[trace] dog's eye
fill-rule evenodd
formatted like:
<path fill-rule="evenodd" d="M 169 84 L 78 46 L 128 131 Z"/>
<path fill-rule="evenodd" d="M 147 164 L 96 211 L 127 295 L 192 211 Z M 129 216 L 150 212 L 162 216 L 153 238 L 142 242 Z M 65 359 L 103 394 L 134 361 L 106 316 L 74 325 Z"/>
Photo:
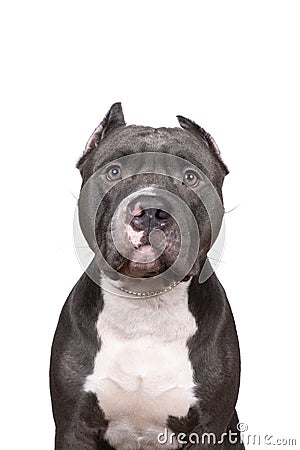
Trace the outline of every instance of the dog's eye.
<path fill-rule="evenodd" d="M 121 170 L 119 166 L 112 166 L 106 173 L 108 180 L 113 181 L 117 180 L 121 178 Z"/>
<path fill-rule="evenodd" d="M 199 183 L 200 179 L 198 175 L 194 172 L 190 170 L 189 170 L 185 172 L 184 176 L 184 180 L 183 180 L 185 184 L 192 187 L 196 187 Z"/>

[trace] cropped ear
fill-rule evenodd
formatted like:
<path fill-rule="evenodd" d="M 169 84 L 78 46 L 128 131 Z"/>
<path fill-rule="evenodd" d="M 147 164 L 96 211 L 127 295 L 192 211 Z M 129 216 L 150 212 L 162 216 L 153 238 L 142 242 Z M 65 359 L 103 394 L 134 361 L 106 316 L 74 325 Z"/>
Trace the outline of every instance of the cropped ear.
<path fill-rule="evenodd" d="M 104 118 L 96 128 L 90 137 L 85 147 L 84 154 L 88 153 L 90 151 L 94 148 L 98 146 L 100 141 L 107 135 L 114 130 L 122 126 L 126 126 L 125 122 L 121 103 L 119 102 L 113 104 L 108 112 Z"/>
<path fill-rule="evenodd" d="M 193 121 L 189 119 L 179 115 L 176 116 L 181 127 L 186 130 L 201 138 L 205 141 L 208 147 L 218 159 L 225 170 L 226 174 L 230 173 L 229 172 L 228 169 L 222 160 L 220 154 L 220 150 L 212 136 L 196 123 Z"/>
<path fill-rule="evenodd" d="M 179 115 L 177 115 L 177 117 L 178 121 L 182 128 L 188 131 L 193 131 L 199 133 L 201 137 L 205 140 L 209 147 L 213 151 L 218 155 L 220 155 L 220 151 L 216 143 L 210 134 L 208 133 L 201 127 L 193 121 L 189 119 Z"/>
<path fill-rule="evenodd" d="M 118 128 L 126 125 L 124 118 L 121 102 L 118 102 L 113 104 L 104 118 L 95 129 L 90 137 L 87 142 L 83 155 L 80 159 L 77 164 L 78 169 L 86 157 L 93 149 L 97 148 L 101 140 L 105 138 L 110 133 Z"/>

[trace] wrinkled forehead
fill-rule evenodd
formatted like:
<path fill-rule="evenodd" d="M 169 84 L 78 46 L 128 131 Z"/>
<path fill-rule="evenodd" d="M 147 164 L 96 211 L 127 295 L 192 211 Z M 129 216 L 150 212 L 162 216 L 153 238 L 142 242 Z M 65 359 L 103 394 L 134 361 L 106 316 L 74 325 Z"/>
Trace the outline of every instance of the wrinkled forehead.
<path fill-rule="evenodd" d="M 205 150 L 205 143 L 201 144 L 201 142 L 188 133 L 179 128 L 167 129 L 169 128 L 160 128 L 156 129 L 149 127 L 128 126 L 115 134 L 105 142 L 104 141 L 95 154 L 94 161 L 94 169 L 97 170 L 116 160 L 121 161 L 126 167 L 131 164 L 135 170 L 142 171 L 149 169 L 163 170 L 165 172 L 168 167 L 172 164 L 171 169 L 183 170 L 188 162 L 202 169 L 207 166 L 207 156 Z M 135 156 L 130 158 L 123 158 L 129 156 Z M 177 158 L 172 158 L 175 154 Z M 186 165 L 182 162 L 186 160 Z"/>

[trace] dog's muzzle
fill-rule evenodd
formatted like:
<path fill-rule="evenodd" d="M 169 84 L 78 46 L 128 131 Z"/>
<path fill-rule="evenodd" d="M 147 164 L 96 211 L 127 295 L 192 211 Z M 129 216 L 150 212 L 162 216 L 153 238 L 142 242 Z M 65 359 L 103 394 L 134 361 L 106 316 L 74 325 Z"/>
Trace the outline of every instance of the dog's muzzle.
<path fill-rule="evenodd" d="M 126 258 L 133 248 L 140 250 L 136 255 L 136 261 L 143 262 L 148 262 L 160 256 L 166 244 L 165 235 L 176 226 L 176 221 L 173 217 L 174 212 L 172 207 L 163 196 L 152 195 L 151 188 L 145 188 L 130 195 L 119 204 L 112 221 L 112 229 L 115 243 L 124 256 L 124 249 L 127 247 Z M 120 240 L 122 243 L 120 249 Z"/>

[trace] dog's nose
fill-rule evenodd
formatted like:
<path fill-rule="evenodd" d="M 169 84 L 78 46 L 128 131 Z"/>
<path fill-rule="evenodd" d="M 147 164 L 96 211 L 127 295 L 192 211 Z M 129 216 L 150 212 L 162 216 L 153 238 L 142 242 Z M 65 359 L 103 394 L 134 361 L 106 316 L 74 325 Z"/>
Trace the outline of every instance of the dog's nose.
<path fill-rule="evenodd" d="M 150 231 L 154 229 L 163 229 L 167 224 L 169 222 L 170 216 L 169 214 L 161 209 L 149 208 L 145 209 L 142 209 L 132 218 L 131 225 L 135 230 L 140 231 L 148 229 Z"/>
<path fill-rule="evenodd" d="M 154 229 L 164 229 L 169 222 L 171 218 L 170 214 L 163 210 L 161 204 L 157 204 L 161 207 L 147 207 L 140 201 L 136 201 L 134 205 L 131 205 L 130 212 L 133 217 L 130 224 L 134 230 L 138 231 L 147 230 L 151 231 Z"/>

